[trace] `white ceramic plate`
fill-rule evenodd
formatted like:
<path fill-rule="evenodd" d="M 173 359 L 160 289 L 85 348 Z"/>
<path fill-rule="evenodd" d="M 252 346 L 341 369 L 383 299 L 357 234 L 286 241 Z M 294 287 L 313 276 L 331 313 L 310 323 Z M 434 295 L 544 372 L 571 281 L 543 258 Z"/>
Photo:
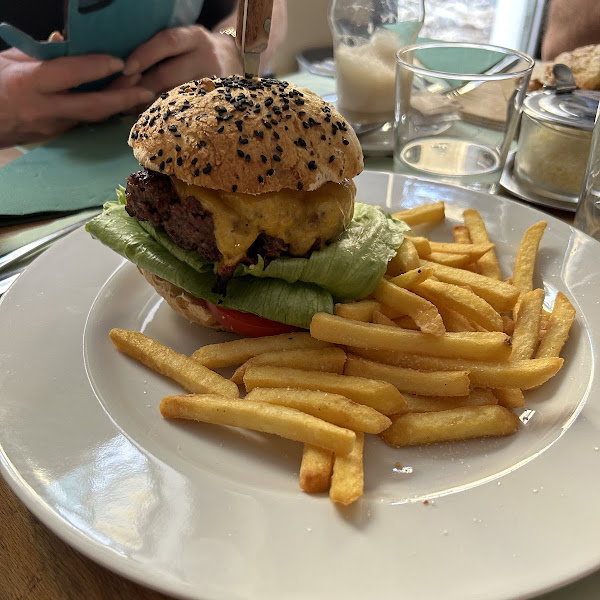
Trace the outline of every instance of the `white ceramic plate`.
<path fill-rule="evenodd" d="M 600 520 L 598 516 L 600 450 L 600 405 L 598 394 L 600 311 L 599 243 L 550 217 L 539 255 L 536 284 L 545 286 L 549 300 L 561 289 L 579 309 L 576 325 L 563 352 L 567 364 L 554 380 L 527 395 L 527 408 L 536 412 L 511 438 L 393 450 L 373 436 L 366 446 L 366 485 L 364 499 L 345 510 L 332 505 L 326 496 L 307 496 L 297 489 L 300 444 L 217 426 L 163 421 L 157 410 L 161 397 L 179 388 L 115 351 L 107 335 L 110 327 L 139 329 L 184 353 L 229 336 L 191 326 L 166 307 L 133 268 L 81 230 L 58 243 L 33 263 L 3 299 L 0 308 L 0 432 L 2 473 L 14 490 L 35 515 L 73 546 L 109 568 L 146 585 L 178 597 L 200 599 L 386 598 L 466 600 L 525 598 L 553 589 L 600 567 Z M 505 274 L 510 273 L 522 231 L 545 216 L 533 209 L 501 198 L 368 171 L 358 178 L 359 199 L 395 209 L 441 198 L 447 202 L 447 223 L 427 233 L 446 240 L 466 207 L 478 208 L 487 222 Z"/>

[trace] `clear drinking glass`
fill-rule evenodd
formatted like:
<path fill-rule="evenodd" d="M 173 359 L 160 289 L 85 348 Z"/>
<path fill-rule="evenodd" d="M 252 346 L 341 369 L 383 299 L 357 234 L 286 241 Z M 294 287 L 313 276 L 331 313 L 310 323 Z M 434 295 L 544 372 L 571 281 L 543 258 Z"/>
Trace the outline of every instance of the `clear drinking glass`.
<path fill-rule="evenodd" d="M 534 60 L 521 52 L 491 45 L 470 43 L 428 42 L 403 48 L 397 52 L 396 109 L 394 129 L 394 168 L 401 173 L 493 193 L 497 192 L 502 171 L 513 140 L 521 108 L 527 89 Z"/>
<path fill-rule="evenodd" d="M 574 221 L 575 226 L 589 235 L 600 241 L 600 106 L 599 106 L 593 131 L 590 151 Z"/>
<path fill-rule="evenodd" d="M 333 39 L 338 101 L 336 106 L 354 127 L 366 124 L 383 124 L 394 120 L 395 78 L 395 55 L 397 50 L 415 42 L 425 19 L 424 0 L 331 0 L 329 18 Z"/>

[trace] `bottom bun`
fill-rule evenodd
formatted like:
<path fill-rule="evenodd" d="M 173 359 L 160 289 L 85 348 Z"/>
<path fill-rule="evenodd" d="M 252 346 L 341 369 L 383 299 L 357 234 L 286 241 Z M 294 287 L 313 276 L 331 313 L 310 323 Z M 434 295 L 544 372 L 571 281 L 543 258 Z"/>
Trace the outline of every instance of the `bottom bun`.
<path fill-rule="evenodd" d="M 154 287 L 158 294 L 164 298 L 172 309 L 189 321 L 205 327 L 215 329 L 221 331 L 228 331 L 223 326 L 216 321 L 204 304 L 202 300 L 191 295 L 181 288 L 165 280 L 158 276 L 138 267 L 138 269 L 150 284 Z"/>

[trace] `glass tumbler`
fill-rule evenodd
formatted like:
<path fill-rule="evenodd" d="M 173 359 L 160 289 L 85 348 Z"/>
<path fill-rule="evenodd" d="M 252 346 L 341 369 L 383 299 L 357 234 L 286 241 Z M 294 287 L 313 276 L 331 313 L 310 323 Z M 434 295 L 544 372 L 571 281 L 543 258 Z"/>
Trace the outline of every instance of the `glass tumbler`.
<path fill-rule="evenodd" d="M 590 151 L 574 221 L 574 226 L 591 236 L 600 241 L 600 117 L 600 106 L 599 106 L 593 131 Z"/>
<path fill-rule="evenodd" d="M 395 54 L 397 50 L 415 42 L 423 24 L 425 12 L 423 0 L 331 0 L 329 18 L 333 39 L 338 101 L 336 106 L 354 127 L 392 123 L 394 118 L 395 86 Z"/>

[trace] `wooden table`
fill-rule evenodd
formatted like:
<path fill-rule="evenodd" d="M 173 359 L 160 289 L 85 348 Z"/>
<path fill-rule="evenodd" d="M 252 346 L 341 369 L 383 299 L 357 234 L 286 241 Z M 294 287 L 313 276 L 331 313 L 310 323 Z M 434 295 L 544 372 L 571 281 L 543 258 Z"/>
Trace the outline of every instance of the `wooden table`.
<path fill-rule="evenodd" d="M 148 589 L 113 573 L 84 556 L 66 544 L 30 513 L 14 494 L 4 480 L 0 477 L 0 600 L 11 600 L 167 600 L 167 596 Z M 0 150 L 0 166 L 18 157 L 21 153 L 13 148 Z M 559 218 L 572 223 L 572 214 L 556 211 L 547 211 Z M 29 224 L 0 229 L 0 236 L 9 232 L 36 225 Z"/>

